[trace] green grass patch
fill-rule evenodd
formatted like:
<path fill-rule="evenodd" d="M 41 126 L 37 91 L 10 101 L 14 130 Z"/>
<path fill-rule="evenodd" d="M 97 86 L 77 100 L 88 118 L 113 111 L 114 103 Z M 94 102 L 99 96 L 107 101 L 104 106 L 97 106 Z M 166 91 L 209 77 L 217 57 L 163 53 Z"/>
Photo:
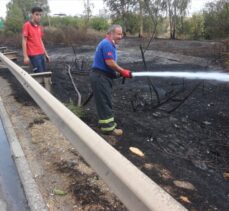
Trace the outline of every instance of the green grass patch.
<path fill-rule="evenodd" d="M 84 117 L 85 113 L 84 109 L 80 106 L 77 106 L 71 99 L 69 102 L 65 104 L 67 108 L 73 112 L 74 114 L 80 118 Z"/>

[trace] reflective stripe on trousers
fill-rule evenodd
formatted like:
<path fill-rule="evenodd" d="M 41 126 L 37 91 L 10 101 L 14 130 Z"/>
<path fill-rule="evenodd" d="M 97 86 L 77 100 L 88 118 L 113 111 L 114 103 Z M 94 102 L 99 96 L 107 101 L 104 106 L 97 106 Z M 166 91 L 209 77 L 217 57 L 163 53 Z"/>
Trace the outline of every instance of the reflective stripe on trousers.
<path fill-rule="evenodd" d="M 102 131 L 107 132 L 113 131 L 117 125 L 114 121 L 114 117 L 112 117 L 108 119 L 99 120 L 99 122 L 98 122 L 100 127 Z"/>
<path fill-rule="evenodd" d="M 107 132 L 113 131 L 115 129 L 116 125 L 113 114 L 112 103 L 112 91 L 113 79 L 108 77 L 103 74 L 98 73 L 100 72 L 91 71 L 90 75 L 90 79 L 94 96 L 99 122 L 98 122 L 100 127 L 102 131 Z"/>

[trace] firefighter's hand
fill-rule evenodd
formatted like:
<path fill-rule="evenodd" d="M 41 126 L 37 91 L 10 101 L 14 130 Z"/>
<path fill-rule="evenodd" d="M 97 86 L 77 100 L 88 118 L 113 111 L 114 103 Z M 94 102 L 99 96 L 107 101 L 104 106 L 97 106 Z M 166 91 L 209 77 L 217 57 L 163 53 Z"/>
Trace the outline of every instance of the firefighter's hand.
<path fill-rule="evenodd" d="M 30 61 L 28 56 L 24 57 L 24 60 L 23 61 L 25 65 L 28 65 Z"/>
<path fill-rule="evenodd" d="M 132 78 L 132 72 L 130 70 L 124 69 L 120 72 L 120 73 L 122 77 L 127 78 Z"/>

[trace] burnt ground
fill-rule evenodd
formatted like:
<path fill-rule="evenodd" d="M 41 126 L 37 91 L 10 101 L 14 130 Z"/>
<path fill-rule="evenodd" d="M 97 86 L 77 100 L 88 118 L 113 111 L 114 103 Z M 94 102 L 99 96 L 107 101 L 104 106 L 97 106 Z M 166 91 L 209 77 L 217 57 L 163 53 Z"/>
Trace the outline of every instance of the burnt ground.
<path fill-rule="evenodd" d="M 113 102 L 115 117 L 118 124 L 124 131 L 124 135 L 118 138 L 102 135 L 107 141 L 154 181 L 190 210 L 229 210 L 229 186 L 228 182 L 229 162 L 229 106 L 229 84 L 212 81 L 202 81 L 182 79 L 140 78 L 127 79 L 123 85 L 121 79 L 115 80 Z M 216 63 L 220 53 L 215 50 L 223 48 L 212 42 L 163 41 L 158 40 L 150 46 L 153 50 L 146 59 L 148 70 L 171 71 L 212 71 L 212 69 L 220 69 Z M 52 93 L 64 103 L 78 100 L 66 70 L 65 64 L 72 64 L 72 75 L 78 88 L 82 94 L 83 102 L 86 102 L 91 93 L 88 74 L 94 47 L 88 46 L 78 46 L 76 48 L 77 60 L 69 48 L 49 48 L 50 54 L 54 61 L 48 66 L 52 71 Z M 82 210 L 119 210 L 126 209 L 115 198 L 112 203 L 101 194 L 94 194 L 100 191 L 96 186 L 91 192 L 91 179 L 98 177 L 93 173 L 89 178 L 78 171 L 72 169 L 62 161 L 51 164 L 57 166 L 56 170 L 71 177 L 77 178 L 75 182 L 83 185 L 71 186 L 73 195 L 81 202 Z M 139 40 L 130 39 L 123 43 L 119 52 L 122 56 L 120 64 L 134 71 L 138 71 L 146 69 L 140 59 L 135 57 Z M 84 107 L 84 113 L 82 120 L 97 131 L 97 120 L 93 98 Z M 21 90 L 17 88 L 14 94 L 18 102 L 34 106 L 29 96 Z M 129 149 L 130 146 L 140 149 L 146 155 L 142 158 L 132 154 Z M 97 201 L 100 197 L 99 203 L 88 208 L 89 201 Z M 37 123 L 33 121 L 33 124 L 43 125 L 44 121 Z M 175 54 L 176 49 L 179 54 Z M 127 50 L 127 55 L 123 54 Z"/>

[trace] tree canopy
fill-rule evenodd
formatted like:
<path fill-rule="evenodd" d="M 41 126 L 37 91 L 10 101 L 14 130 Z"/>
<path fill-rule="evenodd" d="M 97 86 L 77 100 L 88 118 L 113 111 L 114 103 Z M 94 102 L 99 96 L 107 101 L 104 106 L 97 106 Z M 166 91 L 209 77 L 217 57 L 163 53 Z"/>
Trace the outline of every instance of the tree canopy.
<path fill-rule="evenodd" d="M 22 25 L 27 19 L 28 21 L 31 12 L 31 8 L 35 6 L 39 6 L 43 9 L 43 13 L 46 14 L 49 12 L 49 8 L 47 0 L 11 0 L 7 5 L 7 12 L 5 24 L 6 28 L 7 31 L 16 32 L 20 32 L 21 30 Z"/>
<path fill-rule="evenodd" d="M 213 0 L 205 5 L 204 11 L 192 15 L 192 17 L 188 16 L 188 11 L 191 0 L 110 0 L 104 0 L 104 2 L 107 6 L 110 12 L 111 23 L 107 17 L 92 17 L 91 13 L 90 0 L 85 0 L 86 16 L 78 17 L 49 17 L 45 15 L 49 12 L 48 0 L 11 0 L 7 5 L 7 14 L 5 22 L 4 21 L 5 30 L 13 33 L 17 33 L 21 31 L 22 24 L 29 19 L 31 8 L 34 6 L 40 6 L 44 12 L 43 24 L 50 27 L 50 22 L 53 27 L 62 27 L 85 28 L 85 25 L 99 31 L 107 28 L 109 24 L 114 23 L 122 25 L 125 34 L 139 35 L 139 37 L 151 35 L 151 37 L 158 36 L 169 37 L 172 39 L 182 38 L 197 39 L 206 39 L 223 38 L 228 37 L 229 31 L 229 0 Z"/>

